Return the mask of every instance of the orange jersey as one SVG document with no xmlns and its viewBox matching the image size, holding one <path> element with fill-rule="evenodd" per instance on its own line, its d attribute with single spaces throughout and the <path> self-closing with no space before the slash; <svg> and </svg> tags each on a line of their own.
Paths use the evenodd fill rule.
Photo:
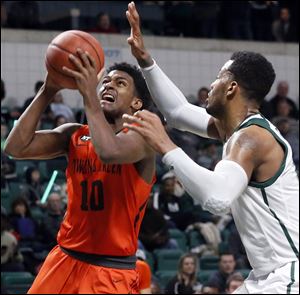
<svg viewBox="0 0 300 295">
<path fill-rule="evenodd" d="M 117 256 L 126 256 L 135 255 L 140 225 L 144 215 L 147 202 L 154 180 L 149 185 L 138 173 L 134 164 L 103 164 L 96 154 L 89 135 L 89 129 L 86 124 L 76 131 L 72 135 L 69 147 L 68 166 L 66 170 L 68 198 L 68 205 L 66 213 L 58 234 L 58 241 L 59 245 L 67 249 L 91 254 Z"/>
</svg>

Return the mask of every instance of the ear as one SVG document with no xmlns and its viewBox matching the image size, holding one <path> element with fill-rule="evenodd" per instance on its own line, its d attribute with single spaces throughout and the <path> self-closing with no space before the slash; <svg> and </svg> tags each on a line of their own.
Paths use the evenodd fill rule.
<svg viewBox="0 0 300 295">
<path fill-rule="evenodd" d="M 131 104 L 131 108 L 132 107 L 134 111 L 137 111 L 141 109 L 143 105 L 143 103 L 141 99 L 135 96 Z"/>
<path fill-rule="evenodd" d="M 238 90 L 239 86 L 237 82 L 235 81 L 231 81 L 228 87 L 227 92 L 227 96 L 230 98 L 235 96 Z"/>
</svg>

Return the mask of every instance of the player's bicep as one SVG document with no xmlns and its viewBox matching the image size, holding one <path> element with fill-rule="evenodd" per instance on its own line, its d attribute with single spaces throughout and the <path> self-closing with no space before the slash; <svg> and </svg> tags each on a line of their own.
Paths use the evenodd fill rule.
<svg viewBox="0 0 300 295">
<path fill-rule="evenodd" d="M 244 170 L 248 176 L 248 180 L 250 180 L 254 170 L 257 164 L 257 156 L 259 149 L 259 142 L 258 138 L 248 132 L 243 131 L 231 140 L 233 141 L 229 143 L 226 153 L 225 159 L 234 161 L 238 163 Z"/>
<path fill-rule="evenodd" d="M 44 130 L 36 131 L 34 136 L 32 140 L 28 146 L 23 149 L 22 155 L 22 159 L 50 159 L 61 156 L 65 155 L 68 151 L 68 149 L 70 138 L 73 132 L 81 126 L 80 124 L 64 124 L 52 130 Z"/>
</svg>

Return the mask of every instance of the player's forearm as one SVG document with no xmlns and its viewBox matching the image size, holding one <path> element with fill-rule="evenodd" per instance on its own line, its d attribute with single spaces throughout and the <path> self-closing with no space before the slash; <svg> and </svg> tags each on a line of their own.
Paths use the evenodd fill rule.
<svg viewBox="0 0 300 295">
<path fill-rule="evenodd" d="M 96 152 L 103 162 L 110 162 L 115 156 L 118 150 L 119 146 L 118 139 L 110 125 L 107 121 L 102 110 L 98 100 L 96 94 L 93 96 L 88 98 L 84 98 L 84 104 L 87 120 L 92 141 Z"/>
<path fill-rule="evenodd" d="M 214 171 L 211 171 L 200 166 L 187 156 L 181 149 L 177 148 L 167 153 L 163 158 L 163 162 L 169 166 L 174 168 L 174 172 L 187 191 L 196 202 L 200 203 L 203 209 L 207 210 L 214 214 L 219 215 L 225 214 L 229 212 L 232 202 L 242 194 L 246 188 L 248 183 L 248 178 L 246 173 L 242 167 L 235 162 L 227 160 L 223 160 L 218 163 Z"/>
<path fill-rule="evenodd" d="M 23 150 L 27 147 L 34 138 L 36 129 L 40 119 L 43 113 L 49 104 L 55 92 L 46 91 L 43 85 L 32 102 L 20 117 L 15 124 L 8 137 L 5 143 L 4 152 L 14 157 L 18 157 Z"/>
<path fill-rule="evenodd" d="M 207 114 L 206 109 L 198 107 L 189 103 L 183 94 L 165 74 L 155 62 L 149 67 L 141 69 L 146 80 L 148 87 L 154 101 L 167 120 L 168 124 L 183 131 L 188 131 L 204 137 L 208 137 L 207 130 L 211 116 Z"/>
</svg>

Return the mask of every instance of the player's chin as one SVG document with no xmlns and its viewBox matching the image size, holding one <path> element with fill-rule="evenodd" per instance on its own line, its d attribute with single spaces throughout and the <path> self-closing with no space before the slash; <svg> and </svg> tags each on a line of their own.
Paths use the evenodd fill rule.
<svg viewBox="0 0 300 295">
<path fill-rule="evenodd" d="M 104 110 L 107 110 L 108 111 L 113 109 L 114 107 L 114 103 L 106 101 L 100 101 L 100 105 L 104 112 Z"/>
</svg>

